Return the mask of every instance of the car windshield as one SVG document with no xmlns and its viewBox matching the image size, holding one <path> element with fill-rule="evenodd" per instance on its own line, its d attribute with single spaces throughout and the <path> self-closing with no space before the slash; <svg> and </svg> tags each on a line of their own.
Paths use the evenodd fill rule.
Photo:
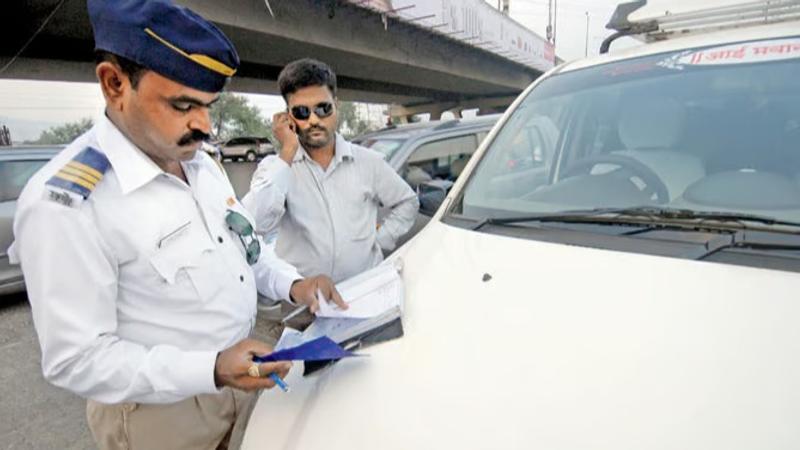
<svg viewBox="0 0 800 450">
<path fill-rule="evenodd" d="M 535 87 L 515 110 L 494 139 L 450 211 L 475 220 L 600 208 L 623 208 L 651 206 L 689 210 L 756 214 L 800 222 L 800 37 L 699 48 L 617 62 L 555 75 Z"/>
<path fill-rule="evenodd" d="M 404 139 L 376 138 L 372 138 L 364 141 L 362 145 L 376 151 L 382 153 L 387 161 L 390 160 L 395 153 L 402 145 L 405 141 Z"/>
</svg>

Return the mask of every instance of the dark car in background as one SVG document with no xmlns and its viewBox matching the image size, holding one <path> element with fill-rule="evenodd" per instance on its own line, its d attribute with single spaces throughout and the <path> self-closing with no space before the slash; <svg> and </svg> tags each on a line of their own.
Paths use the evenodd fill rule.
<svg viewBox="0 0 800 450">
<path fill-rule="evenodd" d="M 0 147 L 0 295 L 9 294 L 24 291 L 25 287 L 22 273 L 19 266 L 9 264 L 7 251 L 13 240 L 13 222 L 17 200 L 22 190 L 30 178 L 46 163 L 64 147 L 53 146 L 41 147 L 37 146 L 24 146 L 20 147 Z"/>
<path fill-rule="evenodd" d="M 417 193 L 420 199 L 420 213 L 411 231 L 399 242 L 398 246 L 415 235 L 427 222 L 442 202 L 453 183 L 461 173 L 472 155 L 500 117 L 499 114 L 471 118 L 423 122 L 395 126 L 359 136 L 353 142 L 382 153 L 387 161 Z"/>
</svg>

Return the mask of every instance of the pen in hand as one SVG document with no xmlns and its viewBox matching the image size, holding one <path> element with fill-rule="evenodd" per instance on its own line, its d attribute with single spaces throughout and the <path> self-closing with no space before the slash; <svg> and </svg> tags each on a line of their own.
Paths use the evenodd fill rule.
<svg viewBox="0 0 800 450">
<path fill-rule="evenodd" d="M 281 320 L 282 325 L 287 323 L 287 322 L 300 314 L 308 309 L 308 305 L 302 305 L 301 307 L 297 308 Z"/>
<path fill-rule="evenodd" d="M 273 380 L 280 389 L 285 392 L 290 392 L 290 389 L 283 379 L 282 379 L 274 372 L 273 372 L 269 374 L 269 378 Z"/>
</svg>

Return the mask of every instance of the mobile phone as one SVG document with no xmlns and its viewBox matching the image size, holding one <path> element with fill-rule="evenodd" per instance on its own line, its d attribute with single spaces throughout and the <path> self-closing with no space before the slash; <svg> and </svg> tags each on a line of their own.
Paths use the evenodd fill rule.
<svg viewBox="0 0 800 450">
<path fill-rule="evenodd" d="M 295 134 L 299 135 L 298 129 L 293 117 L 292 117 L 291 113 L 287 107 L 286 112 L 287 116 L 289 120 L 289 126 L 291 130 L 295 132 Z"/>
</svg>

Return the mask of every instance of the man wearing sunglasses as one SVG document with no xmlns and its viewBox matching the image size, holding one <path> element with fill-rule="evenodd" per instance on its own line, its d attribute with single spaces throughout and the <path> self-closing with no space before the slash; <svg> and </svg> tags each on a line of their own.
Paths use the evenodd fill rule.
<svg viewBox="0 0 800 450">
<path fill-rule="evenodd" d="M 280 155 L 268 157 L 260 163 L 251 183 L 251 189 L 242 202 L 255 215 L 260 234 L 277 230 L 276 252 L 304 274 L 325 273 L 337 282 L 351 277 L 380 263 L 383 259 L 382 250 L 393 250 L 397 240 L 409 230 L 414 222 L 419 205 L 415 193 L 383 159 L 379 153 L 350 143 L 337 133 L 336 75 L 325 63 L 309 59 L 301 59 L 286 66 L 279 75 L 278 83 L 288 111 L 273 116 L 273 132 L 280 144 Z M 379 225 L 378 212 L 380 207 L 388 207 L 391 211 Z"/>
<path fill-rule="evenodd" d="M 165 0 L 87 1 L 96 43 L 96 74 L 106 101 L 105 117 L 88 132 L 69 145 L 31 179 L 19 199 L 14 228 L 16 241 L 8 254 L 22 265 L 41 348 L 43 374 L 50 382 L 87 398 L 87 420 L 100 449 L 175 449 L 226 448 L 240 430 L 257 390 L 275 386 L 269 374 L 287 375 L 289 362 L 255 364 L 252 357 L 273 351 L 267 344 L 248 338 L 255 322 L 257 292 L 314 306 L 319 292 L 342 303 L 328 277 L 301 278 L 296 269 L 262 246 L 248 211 L 238 202 L 224 172 L 199 147 L 210 131 L 209 106 L 215 102 L 240 63 L 234 47 L 219 29 L 192 12 Z"/>
</svg>

